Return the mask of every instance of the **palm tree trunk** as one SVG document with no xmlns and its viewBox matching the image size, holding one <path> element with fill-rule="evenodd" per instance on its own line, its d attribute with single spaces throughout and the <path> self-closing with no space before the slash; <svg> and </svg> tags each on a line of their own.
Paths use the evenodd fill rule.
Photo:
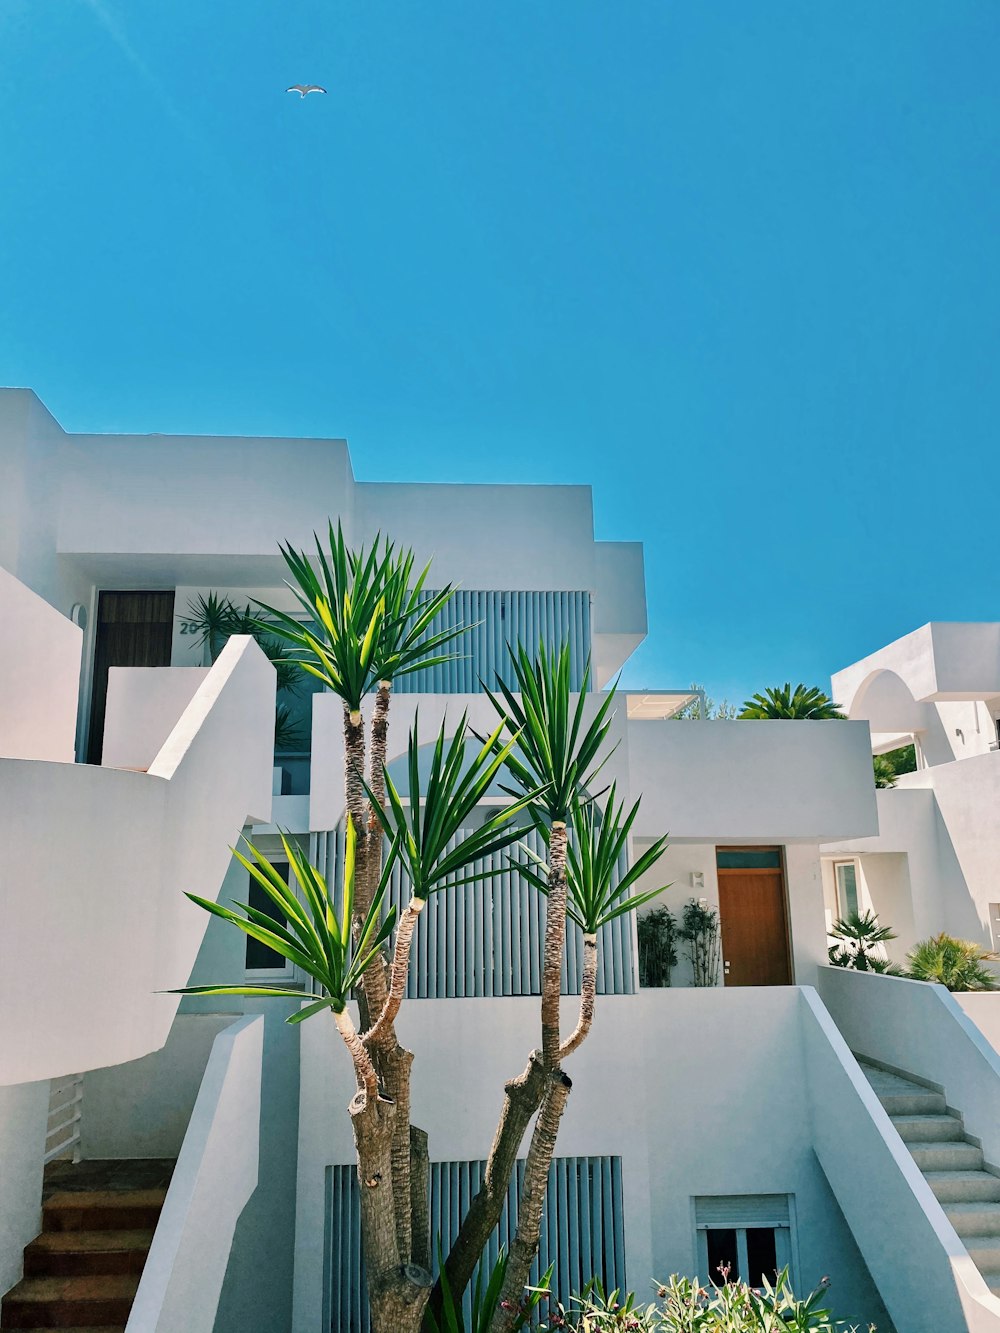
<svg viewBox="0 0 1000 1333">
<path fill-rule="evenodd" d="M 370 1098 L 360 1090 L 349 1105 L 355 1140 L 361 1200 L 362 1234 L 367 1274 L 372 1333 L 418 1333 L 431 1285 L 429 1272 L 402 1259 L 398 1248 L 396 1220 L 397 1211 L 392 1186 L 393 1166 L 392 1162 L 396 1107 L 392 1101 L 380 1097 Z"/>
<path fill-rule="evenodd" d="M 521 1143 L 532 1117 L 540 1107 L 546 1084 L 545 1074 L 540 1052 L 534 1050 L 523 1073 L 505 1084 L 503 1107 L 487 1161 L 482 1184 L 462 1221 L 458 1235 L 447 1256 L 445 1271 L 455 1303 L 460 1302 L 488 1240 L 500 1218 Z M 432 1292 L 430 1306 L 441 1322 L 443 1293 L 440 1277 Z"/>
<path fill-rule="evenodd" d="M 557 1068 L 549 1073 L 545 1093 L 533 1132 L 525 1167 L 524 1181 L 518 1207 L 518 1222 L 515 1237 L 511 1246 L 500 1298 L 490 1328 L 490 1333 L 512 1333 L 539 1242 L 541 1220 L 550 1167 L 554 1154 L 559 1125 L 572 1085 L 567 1075 Z"/>
<path fill-rule="evenodd" d="M 576 1028 L 560 1049 L 559 1056 L 560 1062 L 577 1049 L 587 1036 L 591 1028 L 595 1009 L 598 962 L 597 935 L 592 933 L 585 933 L 583 937 L 584 950 L 579 1019 Z"/>
<path fill-rule="evenodd" d="M 549 843 L 549 868 L 543 967 L 541 1011 L 543 1064 L 547 1071 L 558 1067 L 560 1047 L 560 1000 L 562 959 L 565 945 L 567 884 L 566 879 L 567 832 L 565 821 L 552 821 Z"/>
</svg>

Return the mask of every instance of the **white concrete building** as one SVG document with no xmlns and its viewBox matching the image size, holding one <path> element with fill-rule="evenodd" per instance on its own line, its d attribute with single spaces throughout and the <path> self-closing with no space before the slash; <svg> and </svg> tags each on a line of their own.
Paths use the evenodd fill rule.
<svg viewBox="0 0 1000 1333">
<path fill-rule="evenodd" d="M 398 485 L 355 481 L 345 441 L 67 435 L 28 390 L 0 391 L 0 819 L 6 823 L 0 894 L 0 1293 L 0 1327 L 102 1326 L 144 1333 L 330 1333 L 364 1328 L 352 1139 L 345 1111 L 354 1078 L 324 1016 L 289 1028 L 289 1001 L 167 997 L 171 985 L 295 975 L 186 902 L 182 891 L 243 899 L 248 881 L 227 850 L 246 825 L 266 847 L 280 826 L 308 840 L 314 860 L 336 874 L 343 803 L 338 700 L 312 695 L 307 739 L 296 752 L 272 755 L 275 673 L 252 641 L 234 638 L 209 670 L 189 626 L 188 604 L 207 591 L 274 602 L 283 596 L 279 540 L 307 547 L 330 516 L 358 543 L 387 532 L 460 587 L 458 614 L 476 627 L 465 662 L 413 676 L 392 703 L 390 753 L 400 755 L 415 706 L 428 736 L 443 710 L 486 717 L 477 679 L 503 667 L 506 642 L 570 641 L 578 681 L 588 654 L 605 687 L 647 632 L 641 547 L 595 540 L 588 487 Z M 859 848 L 883 836 L 872 788 L 868 713 L 846 723 L 672 722 L 686 691 L 622 694 L 610 768 L 626 796 L 644 795 L 635 847 L 669 830 L 665 900 L 676 909 L 693 896 L 720 910 L 723 960 L 717 987 L 696 988 L 682 959 L 669 989 L 640 989 L 633 922 L 605 930 L 596 1027 L 579 1054 L 550 1190 L 544 1245 L 563 1295 L 594 1273 L 639 1290 L 674 1271 L 703 1276 L 723 1257 L 752 1280 L 787 1262 L 798 1290 L 829 1274 L 838 1315 L 903 1333 L 1000 1330 L 1000 1164 L 1000 1060 L 986 1036 L 990 1014 L 970 1015 L 938 988 L 827 969 L 822 848 Z M 423 917 L 400 1035 L 415 1051 L 414 1119 L 431 1133 L 433 1225 L 447 1238 L 490 1145 L 505 1079 L 520 1070 L 538 1035 L 539 901 L 499 866 L 493 882 L 434 900 Z"/>
<path fill-rule="evenodd" d="M 823 848 L 828 911 L 844 911 L 854 902 L 872 909 L 898 933 L 890 951 L 901 961 L 915 942 L 942 931 L 981 943 L 989 951 L 1000 945 L 1000 623 L 929 623 L 832 677 L 833 694 L 851 719 L 867 720 L 875 754 L 914 744 L 917 770 L 900 776 L 895 787 L 877 792 L 879 832 L 875 837 L 854 837 Z"/>
</svg>

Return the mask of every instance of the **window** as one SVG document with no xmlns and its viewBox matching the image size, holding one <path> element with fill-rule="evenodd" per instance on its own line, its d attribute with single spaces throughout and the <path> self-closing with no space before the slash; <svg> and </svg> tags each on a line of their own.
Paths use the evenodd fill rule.
<svg viewBox="0 0 1000 1333">
<path fill-rule="evenodd" d="M 722 869 L 781 869 L 781 852 L 779 848 L 766 848 L 762 849 L 742 848 L 735 849 L 717 848 L 717 868 Z"/>
<path fill-rule="evenodd" d="M 789 1195 L 748 1195 L 744 1196 L 705 1196 L 694 1199 L 698 1250 L 698 1273 L 701 1280 L 721 1285 L 728 1281 L 743 1280 L 753 1287 L 761 1287 L 764 1281 L 773 1282 L 777 1273 L 786 1266 L 791 1267 L 791 1230 Z"/>
<path fill-rule="evenodd" d="M 857 913 L 859 909 L 857 887 L 857 870 L 856 863 L 852 861 L 834 863 L 834 867 L 836 882 L 837 908 L 840 918 L 845 918 L 851 913 Z"/>
<path fill-rule="evenodd" d="M 292 975 L 292 966 L 284 957 L 261 942 L 248 936 L 246 940 L 245 969 L 258 975 L 264 974 L 271 977 L 288 977 Z M 288 922 L 277 906 L 254 878 L 248 876 L 248 902 L 251 907 L 270 916 L 283 925 Z M 271 862 L 287 884 L 289 880 L 290 867 L 287 863 Z"/>
</svg>

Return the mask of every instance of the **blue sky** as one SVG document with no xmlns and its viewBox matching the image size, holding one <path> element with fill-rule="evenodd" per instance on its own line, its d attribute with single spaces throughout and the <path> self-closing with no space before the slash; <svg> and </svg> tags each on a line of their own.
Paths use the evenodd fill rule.
<svg viewBox="0 0 1000 1333">
<path fill-rule="evenodd" d="M 0 11 L 0 383 L 30 385 L 69 430 L 348 436 L 359 478 L 591 483 L 599 537 L 645 542 L 651 632 L 628 672 L 635 686 L 700 682 L 731 699 L 783 679 L 814 681 L 929 619 L 998 619 L 1000 227 L 1000 5 L 990 0 L 506 0 L 3 0 Z M 323 82 L 331 94 L 302 101 L 282 90 L 295 81 Z"/>
</svg>

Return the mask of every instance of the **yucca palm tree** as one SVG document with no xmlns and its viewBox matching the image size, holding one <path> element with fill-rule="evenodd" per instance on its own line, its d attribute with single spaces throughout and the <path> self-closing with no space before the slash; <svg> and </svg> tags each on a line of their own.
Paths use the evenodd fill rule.
<svg viewBox="0 0 1000 1333">
<path fill-rule="evenodd" d="M 588 1034 L 596 989 L 596 943 L 585 969 L 579 1023 L 564 1043 L 559 1029 L 559 985 L 568 913 L 589 938 L 603 922 L 647 899 L 626 896 L 662 849 L 663 839 L 618 880 L 617 868 L 635 818 L 612 792 L 600 817 L 591 794 L 606 756 L 614 690 L 601 699 L 589 695 L 589 662 L 577 700 L 572 696 L 569 649 L 512 652 L 514 682 L 488 693 L 498 716 L 496 728 L 473 747 L 464 716 L 451 734 L 442 724 L 424 772 L 416 723 L 409 739 L 406 794 L 397 787 L 385 765 L 391 683 L 400 676 L 446 660 L 463 628 L 438 627 L 452 588 L 426 593 L 427 568 L 417 575 L 412 553 L 378 539 L 369 547 L 349 550 L 342 529 L 329 526 L 329 547 L 318 541 L 315 556 L 281 546 L 301 618 L 259 603 L 253 627 L 272 637 L 296 669 L 311 674 L 339 696 L 344 706 L 347 839 L 344 898 L 339 909 L 326 882 L 290 838 L 282 838 L 298 889 L 288 886 L 254 846 L 236 857 L 272 901 L 274 913 L 245 904 L 226 907 L 195 897 L 196 904 L 289 959 L 315 983 L 289 1021 L 298 1022 L 330 1010 L 353 1062 L 359 1088 L 349 1107 L 362 1180 L 362 1233 L 373 1333 L 417 1333 L 430 1292 L 427 1135 L 410 1124 L 410 1054 L 396 1040 L 395 1021 L 404 999 L 413 935 L 429 894 L 470 884 L 534 824 L 547 843 L 547 859 L 531 871 L 546 895 L 541 1052 L 533 1052 L 523 1075 L 504 1084 L 504 1109 L 479 1195 L 473 1201 L 435 1287 L 431 1318 L 443 1318 L 445 1283 L 455 1309 L 500 1214 L 524 1134 L 535 1115 L 515 1241 L 501 1278 L 501 1298 L 490 1316 L 490 1333 L 509 1333 L 535 1250 L 548 1167 L 570 1086 L 560 1064 Z M 396 867 L 409 878 L 411 897 L 401 916 L 383 914 L 387 883 Z M 218 984 L 196 989 L 202 993 L 288 996 L 289 988 Z M 479 819 L 478 811 L 503 772 L 512 802 Z M 362 1012 L 356 1030 L 346 1002 L 352 990 Z M 371 695 L 371 744 L 366 746 L 363 710 Z M 392 941 L 392 967 L 383 957 Z"/>
<path fill-rule="evenodd" d="M 745 702 L 739 716 L 739 720 L 766 719 L 843 720 L 845 716 L 825 693 L 816 687 L 808 687 L 800 682 L 793 688 L 787 682 L 782 686 L 768 688 Z"/>
</svg>

